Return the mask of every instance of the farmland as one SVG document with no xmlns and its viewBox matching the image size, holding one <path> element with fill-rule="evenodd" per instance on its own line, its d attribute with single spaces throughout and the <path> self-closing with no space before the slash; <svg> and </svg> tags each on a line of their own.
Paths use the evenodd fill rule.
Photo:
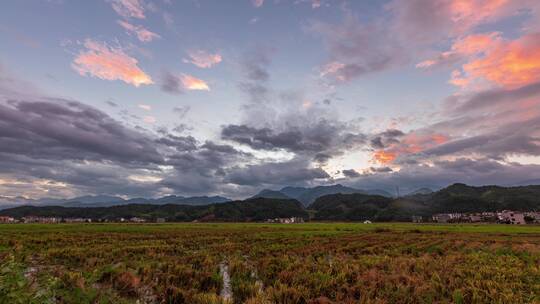
<svg viewBox="0 0 540 304">
<path fill-rule="evenodd" d="M 434 303 L 540 303 L 540 226 L 476 225 L 446 225 L 315 223 L 289 225 L 245 223 L 189 223 L 183 224 L 58 224 L 54 225 L 24 224 L 0 225 L 0 303 Z"/>
</svg>

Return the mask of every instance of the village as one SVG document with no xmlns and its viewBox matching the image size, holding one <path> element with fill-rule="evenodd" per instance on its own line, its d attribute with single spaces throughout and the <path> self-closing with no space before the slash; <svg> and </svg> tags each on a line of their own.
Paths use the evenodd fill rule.
<svg viewBox="0 0 540 304">
<path fill-rule="evenodd" d="M 114 220 L 105 219 L 97 221 L 93 220 L 89 218 L 72 218 L 50 217 L 46 217 L 32 216 L 22 217 L 20 220 L 12 217 L 6 216 L 0 216 L 0 224 L 19 223 L 34 223 L 47 224 L 70 223 L 76 223 L 109 222 L 132 223 L 145 223 L 149 221 L 142 218 L 137 217 L 125 218 L 121 218 Z M 162 218 L 157 218 L 152 222 L 160 223 L 164 223 L 166 219 Z"/>
<path fill-rule="evenodd" d="M 412 223 L 419 223 L 487 223 L 510 224 L 522 225 L 527 224 L 540 224 L 540 212 L 525 212 L 508 210 L 504 210 L 499 212 L 458 213 L 441 213 L 430 216 L 412 216 Z M 166 223 L 166 218 L 160 218 L 149 220 L 138 217 L 111 219 L 93 220 L 89 218 L 71 218 L 51 217 L 29 216 L 18 219 L 7 216 L 0 216 L 0 224 L 21 223 L 34 223 L 47 224 L 70 223 L 114 222 L 125 223 L 146 223 L 150 222 L 159 223 Z M 306 219 L 299 217 L 290 217 L 286 218 L 274 218 L 265 220 L 266 223 L 291 224 L 304 223 Z M 364 221 L 364 223 L 371 223 L 371 221 Z"/>
<path fill-rule="evenodd" d="M 445 213 L 435 214 L 430 217 L 412 216 L 412 222 L 417 223 L 427 222 L 444 223 L 481 223 L 483 222 L 488 223 L 511 224 L 523 225 L 524 224 L 540 224 L 540 212 L 527 212 L 508 210 L 504 210 L 499 212 L 489 212 L 467 213 Z"/>
</svg>

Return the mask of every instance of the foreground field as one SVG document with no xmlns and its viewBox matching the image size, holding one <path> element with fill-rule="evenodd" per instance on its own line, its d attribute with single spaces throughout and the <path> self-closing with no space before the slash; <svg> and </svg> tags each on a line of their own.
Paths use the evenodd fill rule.
<svg viewBox="0 0 540 304">
<path fill-rule="evenodd" d="M 108 224 L 0 225 L 0 303 L 508 303 L 540 303 L 540 226 L 476 225 L 350 224 L 316 224 L 291 225 L 269 224 Z"/>
</svg>

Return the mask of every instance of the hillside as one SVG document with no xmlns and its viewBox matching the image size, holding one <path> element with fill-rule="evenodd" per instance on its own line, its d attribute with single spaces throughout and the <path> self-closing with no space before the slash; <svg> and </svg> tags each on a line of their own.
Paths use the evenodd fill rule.
<svg viewBox="0 0 540 304">
<path fill-rule="evenodd" d="M 361 221 L 369 219 L 372 220 L 376 218 L 378 213 L 385 208 L 392 202 L 391 198 L 375 195 L 357 194 L 335 194 L 323 196 L 317 199 L 313 204 L 309 206 L 309 209 L 315 211 L 314 220 L 334 220 Z"/>
<path fill-rule="evenodd" d="M 46 206 L 40 207 L 26 206 L 2 210 L 0 215 L 11 216 L 17 218 L 28 216 L 61 217 L 77 217 L 90 218 L 96 220 L 116 220 L 120 218 L 140 217 L 150 220 L 158 218 L 164 218 L 169 221 L 262 221 L 270 218 L 283 217 L 307 217 L 307 213 L 298 201 L 260 198 L 256 198 L 243 201 L 237 201 L 199 206 L 169 204 L 163 205 L 141 204 L 134 204 L 106 207 L 78 207 Z"/>
<path fill-rule="evenodd" d="M 367 219 L 378 221 L 409 221 L 412 215 L 430 216 L 437 213 L 474 212 L 507 210 L 530 211 L 540 210 L 540 186 L 505 187 L 493 186 L 474 187 L 463 184 L 455 184 L 438 191 L 429 193 L 425 191 L 405 197 L 394 199 L 378 196 L 359 194 L 336 194 L 323 196 L 319 198 L 308 208 L 315 213 L 315 219 L 322 220 L 363 220 Z"/>
<path fill-rule="evenodd" d="M 454 184 L 450 186 L 428 195 L 420 196 L 416 199 L 429 202 L 433 209 L 433 212 L 464 212 L 493 211 L 505 209 L 526 211 L 533 210 L 540 210 L 540 185 L 528 186 L 510 187 L 490 186 L 474 187 L 463 184 Z"/>
<path fill-rule="evenodd" d="M 292 198 L 283 193 L 282 192 L 268 189 L 264 189 L 254 196 L 251 198 L 265 198 L 284 199 L 290 199 Z"/>
</svg>

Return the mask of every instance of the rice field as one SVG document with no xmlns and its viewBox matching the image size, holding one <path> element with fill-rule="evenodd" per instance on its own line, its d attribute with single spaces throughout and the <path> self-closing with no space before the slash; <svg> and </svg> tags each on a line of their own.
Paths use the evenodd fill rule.
<svg viewBox="0 0 540 304">
<path fill-rule="evenodd" d="M 0 303 L 287 303 L 540 303 L 540 226 L 385 224 L 328 223 L 285 224 L 180 223 L 176 224 L 22 224 L 0 225 Z"/>
</svg>

